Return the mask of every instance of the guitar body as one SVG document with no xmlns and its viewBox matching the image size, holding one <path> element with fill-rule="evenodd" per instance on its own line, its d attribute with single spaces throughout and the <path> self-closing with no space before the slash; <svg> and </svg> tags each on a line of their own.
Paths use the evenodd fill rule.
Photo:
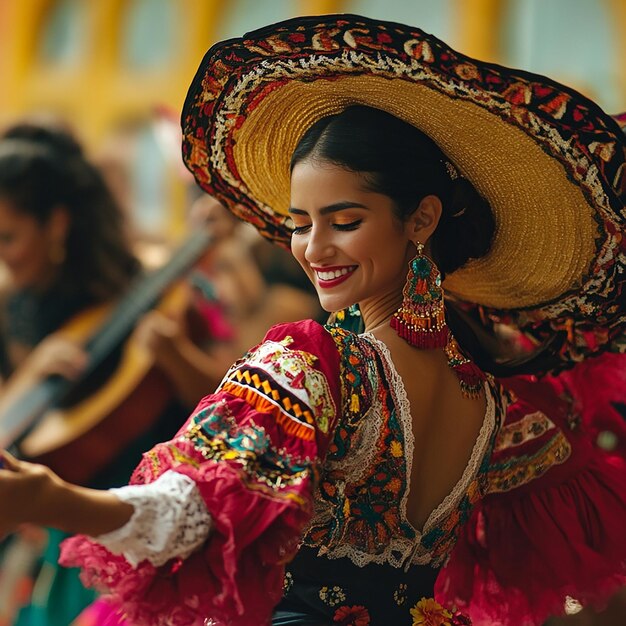
<svg viewBox="0 0 626 626">
<path fill-rule="evenodd" d="M 21 454 L 30 460 L 43 464 L 51 468 L 63 479 L 76 484 L 87 485 L 93 477 L 115 460 L 118 454 L 147 431 L 166 409 L 172 399 L 171 387 L 167 379 L 159 370 L 152 368 L 145 372 L 138 383 L 121 401 L 119 405 L 103 411 L 103 405 L 89 401 L 67 410 L 52 410 L 41 423 L 24 441 L 20 447 Z M 116 390 L 127 385 L 117 385 L 121 380 L 119 371 L 110 381 L 110 387 Z"/>
<path fill-rule="evenodd" d="M 132 333 L 119 348 L 113 368 L 104 379 L 100 377 L 92 393 L 80 394 L 81 384 L 72 395 L 79 398 L 67 406 L 52 408 L 45 413 L 34 428 L 19 444 L 19 451 L 23 457 L 49 466 L 65 480 L 78 484 L 87 484 L 91 478 L 113 461 L 119 453 L 151 428 L 173 400 L 172 387 L 167 378 L 155 367 L 149 354 L 136 342 Z M 74 317 L 57 333 L 80 343 L 86 341 L 101 324 L 112 308 L 108 305 L 90 309 Z M 184 284 L 179 284 L 168 292 L 155 309 L 169 315 L 177 315 L 186 308 L 188 290 Z"/>
</svg>

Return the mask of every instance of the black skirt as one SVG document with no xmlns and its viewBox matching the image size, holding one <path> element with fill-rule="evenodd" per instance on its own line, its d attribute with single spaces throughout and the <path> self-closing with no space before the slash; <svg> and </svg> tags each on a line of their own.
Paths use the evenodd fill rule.
<svg viewBox="0 0 626 626">
<path fill-rule="evenodd" d="M 303 547 L 287 568 L 284 587 L 285 593 L 273 617 L 272 626 L 335 626 L 339 624 L 361 626 L 411 626 L 413 620 L 410 611 L 422 598 L 432 598 L 438 570 L 426 565 L 413 565 L 407 571 L 387 565 L 370 564 L 360 568 L 347 558 L 333 559 L 317 556 L 317 550 Z"/>
</svg>

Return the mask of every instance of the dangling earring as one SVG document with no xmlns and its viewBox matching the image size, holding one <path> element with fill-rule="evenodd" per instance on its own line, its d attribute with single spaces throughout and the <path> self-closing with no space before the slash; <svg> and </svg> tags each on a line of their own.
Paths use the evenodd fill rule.
<svg viewBox="0 0 626 626">
<path fill-rule="evenodd" d="M 424 245 L 420 242 L 416 242 L 417 254 L 410 262 L 407 280 L 403 289 L 403 301 L 401 306 L 393 315 L 390 324 L 397 333 L 411 345 L 424 349 L 430 349 L 446 347 L 449 337 L 449 332 L 445 317 L 443 291 L 441 287 L 441 275 L 439 270 L 432 260 L 423 253 Z"/>
</svg>

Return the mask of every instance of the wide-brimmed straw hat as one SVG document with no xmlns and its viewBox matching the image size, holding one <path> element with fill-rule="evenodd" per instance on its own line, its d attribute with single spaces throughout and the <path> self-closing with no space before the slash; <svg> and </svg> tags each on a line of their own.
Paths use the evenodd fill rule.
<svg viewBox="0 0 626 626">
<path fill-rule="evenodd" d="M 524 327 L 572 323 L 609 328 L 615 334 L 624 320 L 625 243 L 623 238 L 625 157 L 625 141 L 617 123 L 588 98 L 545 77 L 470 59 L 419 29 L 349 14 L 294 18 L 212 46 L 204 58 L 190 88 L 182 115 L 184 160 L 200 185 L 269 239 L 286 245 L 290 239 L 289 198 L 290 156 L 303 134 L 315 121 L 358 103 L 387 111 L 424 131 L 440 146 L 464 177 L 468 178 L 492 206 L 497 228 L 490 253 L 447 276 L 444 285 L 447 293 Z"/>
</svg>

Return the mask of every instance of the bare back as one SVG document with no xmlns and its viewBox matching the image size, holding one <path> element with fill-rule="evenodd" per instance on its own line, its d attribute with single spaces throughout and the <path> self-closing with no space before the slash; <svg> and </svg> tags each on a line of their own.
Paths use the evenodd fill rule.
<svg viewBox="0 0 626 626">
<path fill-rule="evenodd" d="M 403 382 L 410 406 L 414 443 L 414 450 L 411 473 L 409 479 L 410 488 L 407 506 L 407 519 L 417 529 L 423 529 L 430 515 L 454 489 L 467 467 L 484 421 L 486 410 L 486 399 L 484 393 L 477 399 L 469 399 L 463 396 L 458 377 L 448 364 L 444 350 L 419 350 L 406 343 L 389 327 L 373 333 L 375 337 L 385 343 L 388 348 L 395 368 Z"/>
</svg>

